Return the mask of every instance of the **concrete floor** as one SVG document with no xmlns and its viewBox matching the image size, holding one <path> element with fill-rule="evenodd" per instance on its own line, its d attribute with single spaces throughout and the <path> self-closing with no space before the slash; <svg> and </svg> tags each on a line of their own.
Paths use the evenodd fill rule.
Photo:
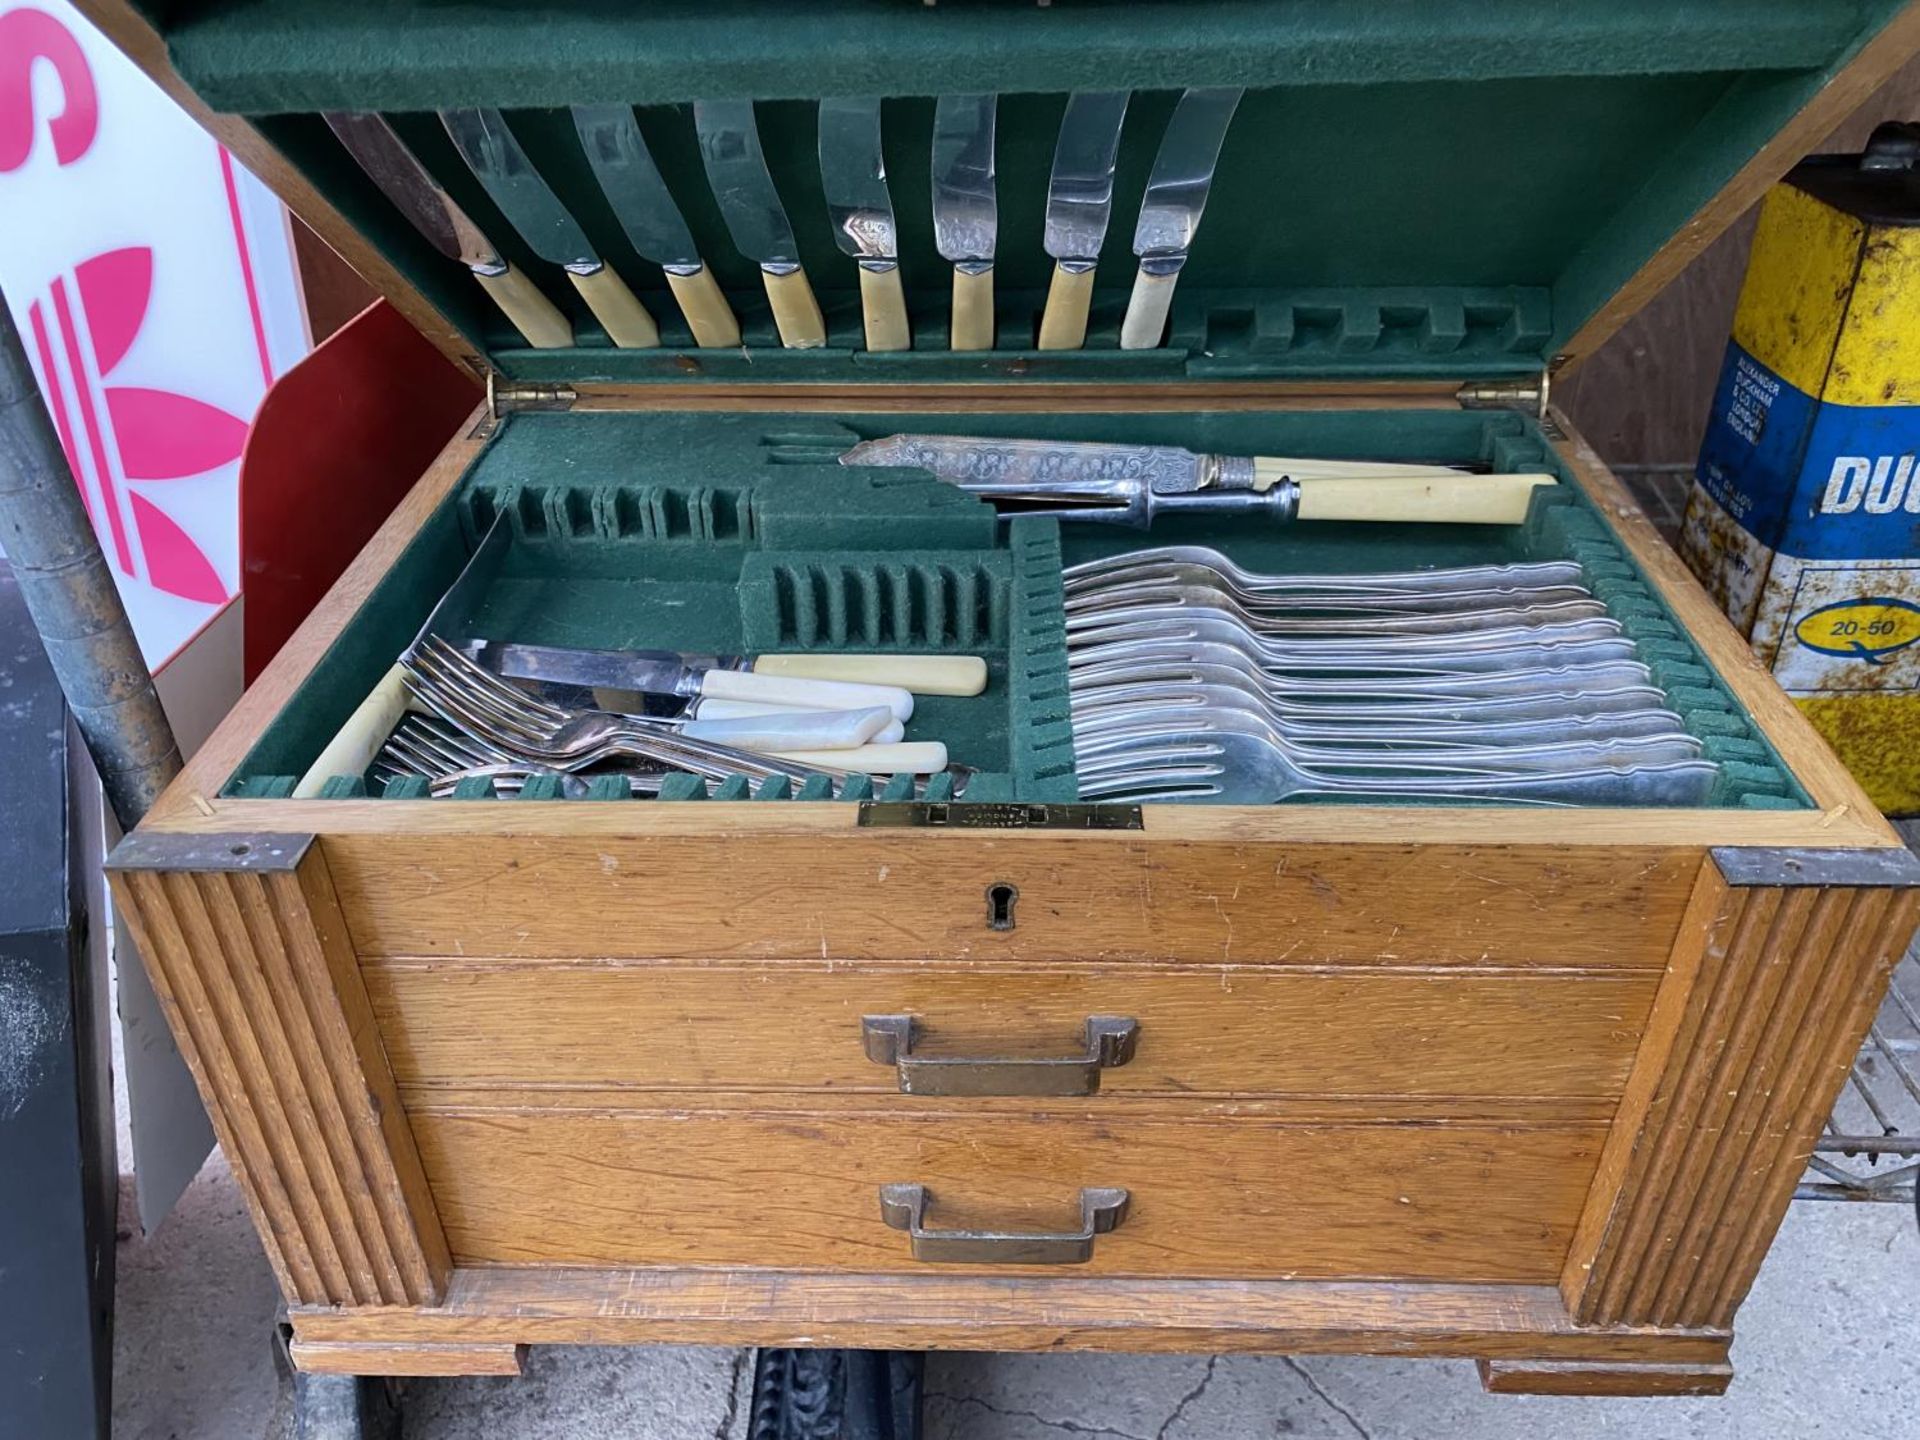
<svg viewBox="0 0 1920 1440">
<path fill-rule="evenodd" d="M 933 1356 L 928 1373 L 927 1440 L 1245 1440 L 1278 1435 L 1313 1440 L 1537 1440 L 1541 1437 L 1620 1437 L 1624 1440 L 1740 1440 L 1770 1437 L 1908 1440 L 1920 1431 L 1920 1238 L 1906 1206 L 1796 1205 L 1741 1317 L 1734 1388 L 1723 1399 L 1600 1401 L 1485 1396 L 1470 1363 L 1331 1357 L 1288 1358 L 968 1355 Z M 282 1440 L 289 1428 L 269 1344 L 277 1294 L 230 1173 L 217 1155 L 151 1239 L 122 1238 L 115 1376 L 115 1440 Z M 744 1440 L 751 1353 L 706 1349 L 606 1350 L 534 1349 L 521 1379 L 413 1381 L 406 1394 L 407 1440 Z"/>
</svg>

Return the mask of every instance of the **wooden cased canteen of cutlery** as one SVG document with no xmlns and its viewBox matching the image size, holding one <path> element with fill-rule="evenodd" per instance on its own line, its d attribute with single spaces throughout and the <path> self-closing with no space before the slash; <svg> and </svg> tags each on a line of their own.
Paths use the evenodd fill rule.
<svg viewBox="0 0 1920 1440">
<path fill-rule="evenodd" d="M 226 1147 L 287 1303 L 295 1365 L 332 1373 L 512 1373 L 530 1343 L 1465 1355 L 1496 1391 L 1695 1395 L 1725 1388 L 1735 1320 L 1920 905 L 1920 867 L 1551 400 L 1550 374 L 1584 359 L 1859 97 L 1920 50 L 1920 13 L 1893 0 L 1513 7 L 1318 5 L 729 4 L 718 24 L 683 7 L 81 1 L 82 7 L 383 291 L 487 396 L 110 865 L 116 895 Z"/>
</svg>

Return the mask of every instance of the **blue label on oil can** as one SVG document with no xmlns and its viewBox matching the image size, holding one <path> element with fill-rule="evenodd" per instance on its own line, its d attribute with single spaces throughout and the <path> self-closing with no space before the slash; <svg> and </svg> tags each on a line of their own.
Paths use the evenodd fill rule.
<svg viewBox="0 0 1920 1440">
<path fill-rule="evenodd" d="M 1745 530 L 1767 547 L 1804 559 L 1896 559 L 1920 552 L 1920 406 L 1853 406 L 1814 401 L 1736 344 L 1729 344 L 1696 473 L 1700 484 Z"/>
</svg>

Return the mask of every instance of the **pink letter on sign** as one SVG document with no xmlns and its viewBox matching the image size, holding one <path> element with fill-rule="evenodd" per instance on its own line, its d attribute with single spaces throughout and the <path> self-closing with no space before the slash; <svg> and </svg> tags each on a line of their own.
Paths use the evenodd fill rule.
<svg viewBox="0 0 1920 1440">
<path fill-rule="evenodd" d="M 56 19 L 42 10 L 21 7 L 0 14 L 0 174 L 12 171 L 24 165 L 33 148 L 35 125 L 31 79 L 36 60 L 50 61 L 58 77 L 64 99 L 63 110 L 46 120 L 57 164 L 64 166 L 74 163 L 90 149 L 98 129 L 98 98 L 93 78 L 78 40 Z"/>
</svg>

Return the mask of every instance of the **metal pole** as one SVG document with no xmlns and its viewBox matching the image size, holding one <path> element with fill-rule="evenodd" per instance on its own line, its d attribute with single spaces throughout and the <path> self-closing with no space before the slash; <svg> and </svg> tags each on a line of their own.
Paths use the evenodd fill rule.
<svg viewBox="0 0 1920 1440">
<path fill-rule="evenodd" d="M 0 545 L 12 566 L 29 613 L 102 780 L 105 795 L 122 828 L 131 830 L 182 766 L 179 750 L 32 372 L 4 296 L 0 294 Z"/>
</svg>

